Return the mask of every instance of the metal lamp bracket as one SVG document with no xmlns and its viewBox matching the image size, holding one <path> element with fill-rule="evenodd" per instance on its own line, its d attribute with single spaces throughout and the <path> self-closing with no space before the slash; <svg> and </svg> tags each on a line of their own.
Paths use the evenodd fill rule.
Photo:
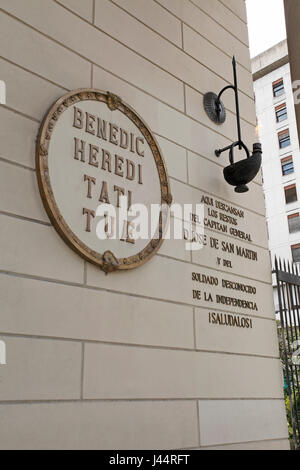
<svg viewBox="0 0 300 470">
<path fill-rule="evenodd" d="M 237 125 L 238 139 L 237 144 L 240 150 L 244 148 L 249 155 L 249 151 L 243 141 L 242 142 L 240 116 L 239 103 L 238 86 L 237 77 L 236 60 L 234 56 L 232 63 L 233 67 L 234 85 L 229 85 L 223 88 L 219 94 L 209 92 L 204 95 L 204 107 L 207 114 L 210 119 L 215 123 L 220 125 L 224 123 L 226 119 L 226 110 L 221 98 L 224 92 L 230 89 L 234 91 L 235 95 L 236 111 Z M 217 150 L 215 154 L 219 157 L 222 153 L 231 147 L 226 147 L 226 148 Z"/>
<path fill-rule="evenodd" d="M 232 62 L 233 68 L 234 84 L 223 88 L 218 95 L 212 92 L 208 92 L 204 96 L 203 104 L 208 117 L 216 124 L 220 125 L 224 123 L 226 119 L 226 110 L 221 98 L 224 92 L 230 89 L 234 91 L 236 108 L 237 131 L 238 137 L 237 141 L 229 145 L 224 148 L 215 150 L 215 156 L 220 157 L 222 153 L 229 151 L 229 157 L 230 165 L 223 170 L 225 181 L 229 184 L 235 187 L 235 192 L 242 193 L 249 191 L 247 184 L 253 180 L 258 173 L 261 166 L 262 151 L 261 144 L 257 143 L 253 145 L 253 153 L 251 157 L 248 147 L 242 142 L 239 102 L 239 98 L 237 76 L 237 70 L 235 56 Z M 240 150 L 244 150 L 246 154 L 246 159 L 234 162 L 234 150 L 237 146 Z"/>
<path fill-rule="evenodd" d="M 209 92 L 204 95 L 204 107 L 207 114 L 212 121 L 217 124 L 223 124 L 226 120 L 226 111 L 225 107 L 223 103 L 218 97 L 218 95 L 213 92 Z"/>
</svg>

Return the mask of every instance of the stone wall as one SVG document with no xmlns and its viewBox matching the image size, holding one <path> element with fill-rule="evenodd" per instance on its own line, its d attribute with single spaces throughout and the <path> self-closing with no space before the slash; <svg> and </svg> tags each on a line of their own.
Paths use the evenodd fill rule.
<svg viewBox="0 0 300 470">
<path fill-rule="evenodd" d="M 7 105 L 0 107 L 0 336 L 7 346 L 7 366 L 0 366 L 0 448 L 188 449 L 193 448 L 288 448 L 282 380 L 276 334 L 263 195 L 259 176 L 248 194 L 238 196 L 223 180 L 223 166 L 227 165 L 227 156 L 217 160 L 213 151 L 236 140 L 235 103 L 231 92 L 223 96 L 227 109 L 227 122 L 222 126 L 215 125 L 206 117 L 202 102 L 205 91 L 218 91 L 232 81 L 232 54 L 237 54 L 243 136 L 249 147 L 255 140 L 255 111 L 244 0 L 42 0 L 0 0 L 0 77 L 7 85 Z M 198 253 L 186 252 L 184 242 L 165 242 L 160 252 L 140 269 L 131 272 L 106 275 L 97 268 L 85 262 L 64 243 L 51 225 L 42 205 L 35 174 L 35 140 L 43 117 L 53 102 L 70 90 L 82 87 L 94 87 L 117 94 L 137 111 L 151 128 L 162 150 L 168 169 L 175 202 L 197 203 L 205 196 L 242 210 L 245 216 L 240 222 L 244 232 L 251 233 L 252 243 L 210 230 L 207 235 L 257 251 L 258 263 L 233 256 L 233 268 L 216 266 L 216 253 L 209 247 Z M 191 280 L 194 271 L 257 287 L 258 311 L 241 310 L 225 305 L 219 305 L 220 313 L 236 313 L 253 319 L 253 329 L 231 328 L 208 323 L 209 306 L 193 297 L 193 290 L 203 287 Z"/>
</svg>

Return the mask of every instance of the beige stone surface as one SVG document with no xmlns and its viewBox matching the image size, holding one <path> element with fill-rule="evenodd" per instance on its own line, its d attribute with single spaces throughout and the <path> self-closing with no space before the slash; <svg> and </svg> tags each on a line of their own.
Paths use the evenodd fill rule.
<svg viewBox="0 0 300 470">
<path fill-rule="evenodd" d="M 127 11 L 136 18 L 161 35 L 179 47 L 182 47 L 182 37 L 181 24 L 179 20 L 169 13 L 156 2 L 147 0 L 114 0 L 114 3 Z M 98 8 L 102 8 L 103 0 L 98 3 Z"/>
<path fill-rule="evenodd" d="M 96 9 L 95 24 L 104 31 L 108 33 L 139 53 L 164 69 L 170 71 L 174 76 L 183 78 L 186 83 L 189 83 L 197 88 L 196 81 L 199 81 L 200 76 L 210 77 L 214 80 L 215 75 L 222 76 L 224 80 L 232 81 L 232 75 L 231 60 L 229 56 L 221 52 L 213 45 L 205 39 L 197 34 L 196 39 L 193 43 L 201 52 L 201 56 L 199 61 L 199 53 L 196 53 L 191 41 L 184 36 L 184 49 L 191 56 L 196 58 L 197 62 L 181 51 L 162 39 L 150 30 L 145 29 L 140 23 L 107 0 L 96 0 Z M 239 84 L 240 90 L 250 97 L 253 97 L 253 88 L 251 82 L 251 71 L 247 71 L 243 68 L 240 78 Z M 140 41 L 135 41 L 138 36 Z"/>
<path fill-rule="evenodd" d="M 174 239 L 172 235 L 169 239 L 165 240 L 162 245 L 158 253 L 173 258 L 184 261 L 189 262 L 191 261 L 191 254 L 190 249 L 187 249 L 186 241 L 184 240 L 185 239 L 179 240 Z M 171 232 L 173 232 L 173 230 L 171 227 Z"/>
<path fill-rule="evenodd" d="M 61 8 L 58 4 L 45 0 L 44 5 L 44 15 L 41 16 L 35 0 L 28 0 L 26 7 L 22 8 L 17 0 L 2 0 L 4 10 L 15 14 L 20 18 L 38 29 L 70 47 L 84 57 L 121 76 L 148 91 L 155 86 L 156 78 L 159 91 L 163 91 L 164 101 L 168 101 L 167 96 L 175 89 L 171 85 L 172 80 L 177 89 L 177 93 L 172 93 L 171 105 L 178 102 L 179 93 L 178 89 L 180 85 L 176 79 L 175 83 L 170 75 L 152 67 L 151 82 L 147 90 L 146 84 L 150 77 L 148 71 L 150 64 L 98 30 L 92 29 L 80 19 Z M 174 57 L 172 61 L 166 68 L 169 72 L 169 67 L 176 67 L 175 76 L 182 78 L 186 82 L 200 91 L 219 90 L 228 83 L 193 59 L 176 50 L 171 44 L 159 42 L 159 47 L 155 47 L 151 41 L 153 53 L 161 53 L 166 46 L 166 59 Z M 146 34 L 143 28 L 142 40 L 135 44 L 135 49 L 147 39 Z M 94 47 L 99 40 L 102 45 L 101 49 Z M 139 74 L 132 74 L 138 66 L 140 62 Z M 79 39 L 83 36 L 87 38 L 84 42 Z M 117 55 L 119 59 L 117 62 L 112 59 Z M 67 23 L 69 28 L 64 28 Z M 141 77 L 143 82 L 138 82 Z M 245 86 L 249 86 L 248 80 Z M 152 35 L 150 40 L 154 41 Z M 254 105 L 251 97 L 253 109 Z"/>
<path fill-rule="evenodd" d="M 130 105 L 134 106 L 152 128 L 155 131 L 159 134 L 176 141 L 181 145 L 186 144 L 190 149 L 189 139 L 189 135 L 194 127 L 194 136 L 198 141 L 197 134 L 201 131 L 204 141 L 208 138 L 213 143 L 213 147 L 227 145 L 230 141 L 220 136 L 218 136 L 210 130 L 185 117 L 161 103 L 155 101 L 143 93 L 138 91 L 121 81 L 113 77 L 97 68 L 95 71 L 95 86 L 99 88 L 109 89 L 116 93 L 122 91 L 122 96 Z M 29 115 L 37 119 L 42 119 L 46 109 L 56 100 L 64 94 L 64 90 L 33 75 L 5 61 L 0 60 L 1 64 L 2 76 L 10 85 L 8 93 L 8 99 L 10 106 L 18 111 Z M 178 178 L 182 172 L 185 174 L 184 166 L 181 162 L 185 159 L 177 156 L 179 152 L 185 153 L 184 149 L 171 150 L 172 144 L 168 142 L 163 148 L 165 157 L 170 168 L 170 174 Z M 192 145 L 193 151 L 202 152 L 214 162 L 216 162 L 216 158 L 212 150 L 212 146 L 207 146 L 207 150 L 203 149 L 200 142 L 195 141 L 195 145 Z M 19 89 L 24 87 L 29 91 L 28 94 L 19 94 Z M 225 157 L 219 161 L 221 165 L 228 165 Z M 179 129 L 177 134 L 171 124 L 172 122 L 177 125 Z M 180 128 L 185 129 L 186 138 L 184 140 Z M 169 149 L 164 150 L 167 144 Z M 34 96 L 33 101 L 30 96 Z M 164 130 L 161 125 L 165 126 Z M 162 140 L 158 142 L 162 144 Z M 174 166 L 174 174 L 172 169 Z"/>
<path fill-rule="evenodd" d="M 232 13 L 221 1 L 217 0 L 210 0 L 209 2 L 201 0 L 193 0 L 193 3 L 199 6 L 199 8 L 206 12 L 209 15 L 218 23 L 223 26 L 226 30 L 230 31 L 234 36 L 238 38 L 246 45 L 248 45 L 248 32 L 246 23 L 234 15 Z M 238 34 L 236 33 L 238 30 Z"/>
<path fill-rule="evenodd" d="M 269 250 L 256 246 L 252 246 L 248 243 L 241 240 L 234 239 L 222 234 L 195 224 L 185 223 L 178 219 L 170 218 L 168 233 L 171 235 L 163 243 L 159 251 L 160 254 L 182 261 L 192 261 L 193 264 L 201 267 L 214 268 L 225 273 L 239 275 L 244 277 L 244 282 L 248 282 L 247 279 L 257 280 L 267 283 L 271 283 L 271 274 L 270 255 Z M 190 241 L 195 234 L 203 240 L 203 236 L 205 241 L 194 242 L 191 246 Z M 178 229 L 178 235 L 183 234 L 188 235 L 189 239 L 174 239 Z"/>
<path fill-rule="evenodd" d="M 0 275 L 0 332 L 24 335 L 46 336 L 81 340 L 139 344 L 154 346 L 194 349 L 193 313 L 192 308 L 164 302 L 155 301 L 83 288 L 79 288 L 51 283 Z"/>
<path fill-rule="evenodd" d="M 281 450 L 286 451 L 291 451 L 290 443 L 288 439 L 278 439 L 280 440 L 262 441 L 254 442 L 238 444 L 231 444 L 223 446 L 209 447 L 205 448 L 205 450 L 222 451 L 227 451 L 225 450 L 232 451 L 277 451 Z"/>
<path fill-rule="evenodd" d="M 190 1 L 186 2 L 182 2 L 181 0 L 158 0 L 159 3 L 181 20 L 200 34 L 215 44 L 219 48 L 230 56 L 235 53 L 239 62 L 249 70 L 251 70 L 251 68 L 248 48 L 237 38 L 232 35 L 231 32 L 223 28 L 222 25 L 215 21 L 214 17 L 209 16 L 203 9 L 199 8 L 195 3 Z"/>
<path fill-rule="evenodd" d="M 9 84 L 7 94 L 7 101 L 12 109 L 18 113 L 22 113 L 38 121 L 42 120 L 46 112 L 55 101 L 65 94 L 66 90 L 28 72 L 19 67 L 4 60 L 0 59 L 1 75 L 7 84 Z M 33 152 L 31 156 L 31 160 L 34 161 L 35 157 L 35 144 L 37 133 L 33 136 L 32 147 Z M 20 90 L 27 90 L 27 93 L 20 93 Z M 26 151 L 26 145 L 24 146 L 24 151 Z M 13 137 L 17 140 L 15 141 L 18 142 L 18 138 Z M 78 82 L 78 86 L 80 86 L 80 82 Z"/>
<path fill-rule="evenodd" d="M 125 101 L 131 105 L 140 115 L 142 115 L 153 132 L 158 135 L 167 138 L 175 143 L 216 162 L 215 149 L 229 145 L 232 141 L 215 132 L 203 125 L 162 103 L 153 99 L 146 94 L 140 91 L 107 73 L 96 66 L 94 72 L 94 86 L 97 88 L 109 89 L 114 93 L 119 93 Z M 227 166 L 228 162 L 224 159 L 220 159 L 220 165 Z"/>
<path fill-rule="evenodd" d="M 199 401 L 200 426 L 201 446 L 214 446 L 220 444 L 229 444 L 263 440 L 286 439 L 286 417 L 284 400 L 266 400 L 232 401 Z"/>
<path fill-rule="evenodd" d="M 6 212 L 17 215 L 49 223 L 49 219 L 44 209 L 39 193 L 35 171 L 25 169 L 15 166 L 3 161 L 0 161 L 0 211 Z"/>
<path fill-rule="evenodd" d="M 61 399 L 76 399 L 80 398 L 81 383 L 81 358 L 82 348 L 80 343 L 44 340 L 30 338 L 26 339 L 22 338 L 7 337 L 0 335 L 1 340 L 4 340 L 6 345 L 7 365 L 2 367 L 0 371 L 1 384 L 0 389 L 0 401 L 52 400 Z"/>
<path fill-rule="evenodd" d="M 208 120 L 201 103 L 207 90 L 217 92 L 232 81 L 231 60 L 233 54 L 237 56 L 243 136 L 249 148 L 255 140 L 256 119 L 251 80 L 245 0 L 42 0 L 0 0 L 0 78 L 7 84 L 7 107 L 0 107 L 0 210 L 11 215 L 0 215 L 0 338 L 6 340 L 8 365 L 0 369 L 0 449 L 179 449 L 199 448 L 236 449 L 288 449 L 283 397 L 283 383 L 276 336 L 265 218 L 260 175 L 250 187 L 250 192 L 242 197 L 224 182 L 222 171 L 228 164 L 228 155 L 217 160 L 214 151 L 236 140 L 234 94 L 229 92 L 223 95 L 228 117 L 224 126 L 216 126 Z M 134 108 L 155 135 L 166 160 L 175 202 L 198 204 L 204 196 L 243 210 L 245 217 L 239 217 L 237 229 L 251 234 L 252 242 L 242 242 L 234 233 L 226 237 L 216 230 L 207 230 L 207 235 L 254 250 L 258 253 L 258 264 L 230 254 L 233 268 L 216 269 L 217 251 L 207 250 L 191 256 L 183 241 L 164 243 L 159 254 L 138 270 L 105 276 L 97 267 L 87 264 L 67 246 L 47 221 L 36 185 L 34 172 L 21 166 L 34 169 L 35 141 L 39 125 L 50 106 L 68 90 L 90 86 L 113 92 Z M 249 317 L 253 322 L 253 331 L 207 324 L 210 311 Z M 192 280 L 192 273 L 245 284 L 257 289 L 257 295 L 251 295 Z M 259 311 L 215 302 L 218 294 L 256 302 Z M 200 301 L 193 297 L 193 290 L 199 291 Z"/>
<path fill-rule="evenodd" d="M 210 313 L 220 314 L 221 320 L 225 321 L 225 316 L 220 311 L 196 309 L 195 317 L 196 339 L 196 346 L 198 350 L 216 351 L 241 354 L 249 354 L 274 357 L 278 358 L 279 354 L 277 336 L 277 329 L 275 321 L 249 317 L 242 315 L 235 315 L 234 317 L 247 320 L 251 319 L 253 328 L 241 328 L 210 323 L 209 318 Z M 270 316 L 274 317 L 274 313 L 270 311 Z"/>
<path fill-rule="evenodd" d="M 233 12 L 241 19 L 242 19 L 246 24 L 247 20 L 246 4 L 244 1 L 236 0 L 223 0 L 222 3 Z"/>
<path fill-rule="evenodd" d="M 38 404 L 5 406 L 0 405 L 1 424 L 0 435 L 0 449 L 19 449 L 44 450 L 48 449 L 81 450 L 89 449 L 94 450 L 134 449 L 138 450 L 151 449 L 178 449 L 198 446 L 198 434 L 196 412 L 196 403 L 188 401 L 178 402 L 118 402 Z"/>
<path fill-rule="evenodd" d="M 0 131 L 0 157 L 4 158 L 17 163 L 33 168 L 35 167 L 35 163 L 34 159 L 35 155 L 35 140 L 38 130 L 38 124 L 2 106 L 0 109 L 0 118 L 1 122 Z M 1 74 L 2 72 L 2 67 L 3 63 L 1 63 Z"/>
<path fill-rule="evenodd" d="M 190 55 L 210 69 L 215 71 L 219 75 L 231 84 L 233 80 L 232 55 L 230 56 L 221 51 L 192 29 L 184 24 L 183 27 L 183 34 L 184 50 Z M 250 77 L 251 75 L 251 70 L 247 70 L 237 62 L 237 71 L 239 79 L 239 86 L 242 91 L 249 96 L 253 98 L 253 88 Z"/>
<path fill-rule="evenodd" d="M 161 148 L 163 157 L 167 166 L 169 176 L 173 177 L 183 182 L 187 182 L 187 154 L 186 150 L 182 147 L 173 143 L 162 137 L 156 136 L 156 139 L 160 148 Z"/>
<path fill-rule="evenodd" d="M 7 15 L 3 14 L 3 24 L 0 23 L 2 33 L 10 45 L 7 53 L 3 52 L 4 56 L 8 55 L 13 56 L 12 44 L 16 48 L 14 61 L 21 65 L 25 63 L 34 71 L 55 81 L 59 84 L 70 88 L 87 87 L 91 80 L 91 72 L 90 65 L 77 54 L 95 63 L 150 93 L 180 109 L 183 109 L 183 85 L 168 73 L 153 65 L 115 40 L 88 24 L 59 5 L 51 0 L 43 0 L 43 15 L 41 13 L 39 0 L 27 0 L 26 4 L 15 0 L 2 0 L 2 8 L 47 35 L 66 46 L 68 50 L 57 45 L 49 51 L 52 60 L 44 61 L 39 58 L 41 53 L 47 56 L 47 46 L 54 43 L 24 26 L 12 20 L 8 19 Z M 29 59 L 16 42 L 9 31 L 16 31 L 18 27 L 25 32 L 21 43 L 30 53 Z M 40 52 L 35 55 L 31 44 L 35 41 L 40 46 Z M 83 69 L 84 74 L 78 80 L 78 74 Z M 69 52 L 68 48 L 78 53 Z M 71 75 L 71 79 L 67 81 L 67 77 Z"/>
<path fill-rule="evenodd" d="M 77 55 L 41 34 L 1 11 L 0 16 L 0 29 L 1 57 L 6 58 L 11 61 L 64 87 L 69 89 L 87 86 L 90 82 L 91 70 L 91 66 L 88 62 Z M 38 15 L 40 22 L 44 18 L 45 21 L 50 21 L 46 11 L 39 8 L 40 4 L 31 5 L 27 2 L 25 3 L 15 2 L 16 9 L 13 11 L 13 2 L 6 2 L 6 0 L 1 0 L 1 8 L 6 10 L 6 6 L 10 5 L 9 13 L 20 13 L 23 8 L 29 16 Z M 60 7 L 61 11 L 67 11 Z M 27 94 L 22 93 L 23 96 Z"/>
<path fill-rule="evenodd" d="M 248 278 L 271 283 L 271 275 L 270 254 L 268 250 L 258 247 L 254 247 L 240 240 L 229 240 L 228 237 L 217 233 L 211 230 L 206 229 L 205 233 L 207 237 L 206 245 L 197 251 L 192 251 L 192 262 L 199 265 L 222 270 L 228 273 L 244 276 Z M 218 250 L 215 246 L 215 240 L 218 240 Z M 232 263 L 228 266 L 225 262 L 229 260 Z M 245 257 L 240 254 L 245 252 Z M 218 258 L 221 260 L 219 265 Z"/>
<path fill-rule="evenodd" d="M 93 6 L 94 0 L 83 0 L 85 1 L 79 0 L 56 0 L 64 6 L 70 9 L 80 16 L 91 22 L 93 22 L 93 12 L 94 8 Z"/>
<path fill-rule="evenodd" d="M 91 265 L 88 266 L 87 273 L 87 281 L 89 285 L 113 290 L 119 292 L 127 293 L 192 305 L 200 307 L 221 309 L 228 312 L 260 315 L 265 317 L 269 315 L 274 311 L 272 289 L 266 289 L 266 284 L 251 280 L 245 279 L 237 279 L 235 275 L 221 272 L 216 273 L 214 270 L 159 256 L 157 256 L 137 270 L 129 271 L 124 279 L 121 272 L 106 276 L 95 267 Z M 216 295 L 226 296 L 248 301 L 252 301 L 257 303 L 257 311 L 247 307 L 241 311 L 241 308 L 230 304 L 216 303 Z M 221 286 L 223 280 L 241 283 L 247 286 L 253 287 L 257 290 L 255 295 L 246 293 L 238 290 L 226 289 Z M 192 273 L 208 276 L 213 276 L 218 278 L 218 286 L 206 284 L 192 280 Z M 193 290 L 201 291 L 201 300 L 193 299 Z M 206 292 L 207 298 L 211 294 L 213 298 L 212 302 L 205 299 L 204 292 Z"/>
<path fill-rule="evenodd" d="M 221 213 L 232 217 L 237 220 L 237 225 L 228 224 L 228 235 L 230 235 L 230 228 L 235 228 L 251 235 L 251 239 L 253 244 L 267 248 L 268 244 L 266 230 L 266 225 L 264 208 L 262 205 L 262 198 L 260 198 L 261 204 L 252 197 L 252 204 L 250 200 L 252 193 L 249 191 L 248 199 L 246 198 L 249 202 L 248 206 L 240 195 L 234 198 L 234 202 L 227 198 L 224 200 L 218 194 L 222 194 L 223 191 L 229 195 L 230 191 L 234 192 L 234 188 L 224 189 L 225 183 L 222 182 L 215 187 L 209 188 L 209 181 L 205 181 L 205 175 L 207 178 L 210 173 L 209 165 L 203 164 L 203 174 L 198 173 L 202 159 L 196 156 L 194 157 L 189 155 L 189 162 L 192 162 L 191 169 L 189 173 L 193 173 L 192 180 L 198 186 L 203 185 L 210 189 L 209 193 L 192 186 L 186 185 L 173 179 L 171 182 L 171 187 L 174 203 L 187 204 L 191 204 L 196 211 L 197 204 L 201 204 L 202 196 L 211 198 L 215 201 L 226 204 L 244 212 L 244 218 L 236 217 L 232 213 L 216 209 Z M 210 216 L 208 210 L 214 210 L 215 207 L 205 204 L 204 216 L 210 220 L 214 221 L 214 217 Z M 255 192 L 256 185 L 252 184 L 250 187 L 253 192 L 257 193 L 262 190 L 258 187 Z M 257 213 L 247 210 L 253 208 Z M 216 218 L 217 223 L 222 221 Z"/>
<path fill-rule="evenodd" d="M 65 244 L 53 228 L 36 223 L 25 221 L 11 217 L 0 215 L 0 270 L 62 280 L 72 282 L 83 283 L 83 260 L 69 248 Z"/>
<path fill-rule="evenodd" d="M 283 392 L 279 361 L 271 359 L 223 354 L 215 354 L 203 352 L 192 352 L 163 350 L 110 345 L 87 344 L 85 348 L 84 363 L 84 391 L 83 395 L 85 399 L 118 399 L 122 398 L 131 399 L 159 399 L 208 398 L 212 399 L 257 398 L 282 398 Z M 249 407 L 247 418 L 241 414 L 241 425 L 251 418 L 253 407 Z M 278 410 L 274 409 L 274 418 L 269 418 L 278 420 Z M 207 438 L 204 443 L 214 444 L 219 441 L 212 442 Z M 229 434 L 226 442 L 232 442 Z M 276 437 L 285 437 L 284 432 Z M 271 410 L 266 408 L 267 417 Z M 200 424 L 202 417 L 202 408 L 200 414 Z M 282 418 L 283 407 L 279 416 Z M 210 431 L 205 430 L 208 437 Z M 206 421 L 204 414 L 203 426 Z M 218 412 L 215 417 L 217 423 Z"/>
</svg>

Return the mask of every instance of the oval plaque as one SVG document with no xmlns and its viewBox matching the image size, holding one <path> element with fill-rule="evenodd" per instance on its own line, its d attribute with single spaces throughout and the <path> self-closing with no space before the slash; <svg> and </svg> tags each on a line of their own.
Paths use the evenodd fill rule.
<svg viewBox="0 0 300 470">
<path fill-rule="evenodd" d="M 56 102 L 46 116 L 41 127 L 37 141 L 36 160 L 38 183 L 45 208 L 55 228 L 72 249 L 86 260 L 99 266 L 106 272 L 136 268 L 145 262 L 156 253 L 163 241 L 163 234 L 168 222 L 168 209 L 172 200 L 166 167 L 159 147 L 150 130 L 134 110 L 115 95 L 94 89 L 80 89 L 67 94 Z M 133 208 L 135 204 L 141 204 L 147 209 L 149 226 L 148 237 L 133 238 L 130 234 L 132 227 L 128 220 L 122 228 L 120 214 L 125 195 L 126 199 L 126 210 Z M 151 226 L 151 209 L 154 205 L 159 208 L 156 227 Z M 107 212 L 101 219 L 101 207 L 113 208 L 117 217 L 109 219 Z M 105 237 L 99 237 L 98 226 L 101 220 L 103 230 Z M 118 226 L 119 233 L 115 238 Z"/>
</svg>

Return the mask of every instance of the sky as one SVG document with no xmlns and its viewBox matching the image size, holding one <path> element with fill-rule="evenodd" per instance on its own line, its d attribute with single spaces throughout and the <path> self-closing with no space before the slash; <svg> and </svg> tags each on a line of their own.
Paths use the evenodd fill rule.
<svg viewBox="0 0 300 470">
<path fill-rule="evenodd" d="M 247 8 L 249 33 L 250 49 L 251 58 L 268 49 L 279 42 L 286 38 L 286 32 L 284 11 L 283 0 L 246 0 Z"/>
</svg>

